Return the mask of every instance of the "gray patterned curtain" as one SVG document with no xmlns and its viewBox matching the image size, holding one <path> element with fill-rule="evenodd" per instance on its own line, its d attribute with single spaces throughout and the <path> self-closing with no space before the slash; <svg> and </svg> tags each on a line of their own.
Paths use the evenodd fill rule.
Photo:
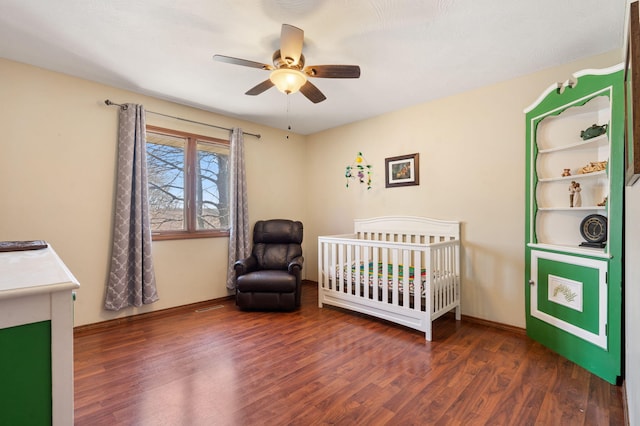
<svg viewBox="0 0 640 426">
<path fill-rule="evenodd" d="M 105 300 L 105 309 L 116 311 L 128 306 L 140 306 L 158 301 L 151 251 L 151 232 L 149 218 L 149 213 L 145 142 L 146 138 L 145 113 L 143 105 L 127 104 L 120 108 L 118 136 L 118 161 L 116 197 L 111 265 Z"/>
<path fill-rule="evenodd" d="M 239 128 L 233 128 L 231 136 L 231 146 L 230 161 L 231 165 L 230 178 L 231 191 L 230 208 L 230 224 L 229 247 L 227 282 L 227 287 L 230 292 L 235 291 L 235 283 L 234 278 L 235 272 L 233 266 L 236 260 L 250 256 L 250 246 L 248 212 L 247 192 L 245 174 L 244 148 L 243 131 Z"/>
</svg>

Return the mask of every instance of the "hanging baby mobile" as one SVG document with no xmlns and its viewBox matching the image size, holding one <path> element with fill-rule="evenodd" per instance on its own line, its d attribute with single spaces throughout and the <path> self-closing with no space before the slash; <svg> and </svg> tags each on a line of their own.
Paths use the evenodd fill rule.
<svg viewBox="0 0 640 426">
<path fill-rule="evenodd" d="M 371 172 L 372 166 L 367 163 L 363 156 L 361 152 L 358 152 L 353 164 L 346 166 L 345 175 L 347 180 L 346 185 L 347 189 L 349 186 L 350 179 L 357 180 L 361 183 L 367 185 L 367 189 L 371 189 Z"/>
</svg>

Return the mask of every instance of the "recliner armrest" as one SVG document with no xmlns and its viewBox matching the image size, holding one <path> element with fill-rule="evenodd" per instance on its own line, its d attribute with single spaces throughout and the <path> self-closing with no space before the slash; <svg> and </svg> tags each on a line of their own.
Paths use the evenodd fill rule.
<svg viewBox="0 0 640 426">
<path fill-rule="evenodd" d="M 234 263 L 234 267 L 237 276 L 243 275 L 247 273 L 251 272 L 257 269 L 257 260 L 253 255 L 244 259 L 239 260 Z"/>
<path fill-rule="evenodd" d="M 303 266 L 304 259 L 303 256 L 299 256 L 295 258 L 288 264 L 288 271 L 289 273 L 293 273 L 300 272 Z"/>
</svg>

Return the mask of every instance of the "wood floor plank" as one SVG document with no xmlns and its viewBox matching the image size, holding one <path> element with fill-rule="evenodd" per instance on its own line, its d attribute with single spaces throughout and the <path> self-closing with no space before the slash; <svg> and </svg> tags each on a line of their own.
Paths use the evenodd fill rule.
<svg viewBox="0 0 640 426">
<path fill-rule="evenodd" d="M 489 425 L 522 424 L 623 425 L 622 390 L 609 384 L 519 333 L 445 316 L 435 321 L 433 342 L 426 342 L 423 333 L 362 315 L 335 308 L 318 309 L 316 286 L 304 284 L 302 309 L 288 313 L 240 312 L 231 300 L 212 303 L 217 308 L 198 312 L 193 309 L 176 309 L 159 317 L 147 316 L 76 332 L 75 338 L 75 425 L 276 425 L 344 424 Z"/>
</svg>

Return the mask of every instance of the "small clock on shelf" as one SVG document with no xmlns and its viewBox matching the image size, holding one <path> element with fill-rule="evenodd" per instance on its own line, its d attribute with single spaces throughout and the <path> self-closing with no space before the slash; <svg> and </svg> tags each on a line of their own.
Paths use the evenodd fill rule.
<svg viewBox="0 0 640 426">
<path fill-rule="evenodd" d="M 597 214 L 592 214 L 585 217 L 580 224 L 580 232 L 582 236 L 586 241 L 580 244 L 580 246 L 598 248 L 604 248 L 607 240 L 607 219 L 605 216 Z"/>
</svg>

